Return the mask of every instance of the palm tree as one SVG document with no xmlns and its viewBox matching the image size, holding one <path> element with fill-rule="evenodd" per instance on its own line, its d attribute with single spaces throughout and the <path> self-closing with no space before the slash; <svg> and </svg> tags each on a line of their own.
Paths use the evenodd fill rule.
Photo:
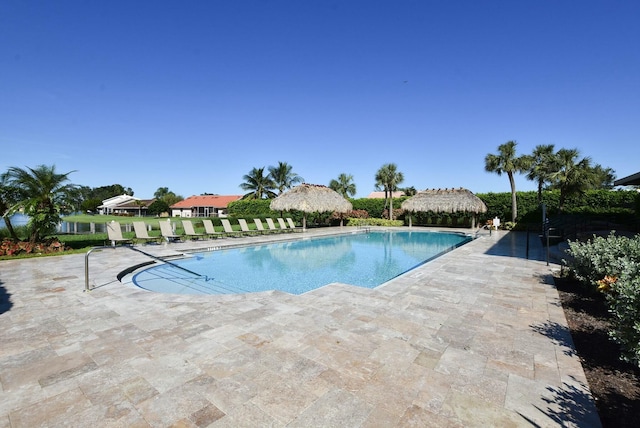
<svg viewBox="0 0 640 428">
<path fill-rule="evenodd" d="M 393 163 L 389 163 L 382 166 L 377 172 L 375 177 L 376 185 L 384 189 L 385 195 L 385 206 L 388 197 L 389 205 L 389 220 L 393 220 L 393 201 L 392 192 L 397 190 L 399 184 L 401 184 L 404 180 L 404 175 L 400 172 L 397 171 L 397 165 Z"/>
<path fill-rule="evenodd" d="M 14 212 L 21 207 L 30 218 L 28 225 L 30 233 L 29 240 L 33 243 L 38 242 L 48 234 L 53 232 L 61 220 L 61 213 L 67 203 L 67 198 L 76 186 L 72 184 L 67 184 L 68 176 L 72 171 L 65 174 L 57 174 L 54 166 L 40 165 L 33 169 L 29 168 L 25 169 L 14 167 L 8 168 L 7 175 L 8 185 L 16 189 L 17 201 L 9 211 Z"/>
<path fill-rule="evenodd" d="M 417 194 L 417 191 L 414 186 L 403 188 L 404 196 L 413 196 Z"/>
<path fill-rule="evenodd" d="M 273 183 L 273 187 L 278 190 L 278 195 L 291 188 L 296 184 L 304 182 L 304 179 L 300 176 L 292 171 L 292 167 L 285 162 L 279 162 L 277 167 L 271 166 L 267 167 L 269 172 L 268 177 Z"/>
<path fill-rule="evenodd" d="M 169 206 L 173 205 L 180 201 L 184 200 L 184 196 L 175 194 L 172 190 L 171 192 L 168 187 L 159 187 L 154 194 L 154 199 L 160 200 L 164 202 Z"/>
<path fill-rule="evenodd" d="M 5 173 L 0 176 L 0 214 L 10 235 L 13 240 L 17 241 L 18 239 L 17 235 L 14 229 L 10 218 L 13 213 L 11 212 L 11 208 L 15 203 L 17 199 L 16 190 L 8 184 L 9 176 Z"/>
<path fill-rule="evenodd" d="M 154 198 L 157 199 L 163 199 L 169 192 L 169 188 L 167 187 L 159 187 L 154 194 Z"/>
<path fill-rule="evenodd" d="M 559 149 L 556 155 L 558 166 L 558 170 L 550 176 L 553 182 L 552 186 L 560 190 L 559 205 L 559 211 L 562 212 L 567 198 L 577 193 L 581 193 L 588 189 L 595 187 L 595 183 L 599 177 L 595 169 L 591 167 L 591 159 L 587 157 L 577 160 L 580 155 L 578 149 Z"/>
<path fill-rule="evenodd" d="M 353 175 L 344 173 L 341 173 L 337 179 L 332 179 L 329 184 L 329 188 L 337 192 L 346 198 L 350 196 L 354 196 L 356 193 L 356 186 L 353 180 Z"/>
<path fill-rule="evenodd" d="M 265 167 L 260 168 L 254 168 L 247 174 L 243 176 L 244 182 L 239 186 L 244 190 L 249 190 L 250 192 L 244 195 L 242 199 L 255 199 L 272 198 L 276 196 L 274 191 L 275 184 L 269 176 L 264 174 Z"/>
<path fill-rule="evenodd" d="M 598 164 L 596 164 L 592 169 L 594 176 L 594 189 L 611 189 L 614 187 L 615 175 L 615 171 L 610 168 L 605 168 Z"/>
<path fill-rule="evenodd" d="M 555 170 L 554 144 L 548 145 L 537 145 L 531 155 L 526 157 L 529 168 L 527 175 L 527 179 L 538 182 L 537 183 L 538 204 L 542 204 L 542 191 L 544 184 L 550 181 L 550 176 Z"/>
<path fill-rule="evenodd" d="M 509 179 L 512 197 L 512 217 L 511 221 L 515 223 L 517 216 L 517 206 L 516 191 L 514 173 L 525 171 L 528 167 L 528 159 L 525 157 L 516 157 L 516 147 L 517 143 L 513 140 L 503 144 L 498 147 L 498 154 L 488 154 L 485 158 L 485 170 L 488 172 L 494 172 L 501 176 L 505 172 Z"/>
</svg>

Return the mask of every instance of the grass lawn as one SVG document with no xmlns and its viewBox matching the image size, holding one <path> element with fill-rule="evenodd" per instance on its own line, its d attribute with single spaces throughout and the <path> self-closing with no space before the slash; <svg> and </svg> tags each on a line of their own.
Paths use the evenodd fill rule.
<svg viewBox="0 0 640 428">
<path fill-rule="evenodd" d="M 131 217 L 108 215 L 96 215 L 80 214 L 76 215 L 66 216 L 62 219 L 67 222 L 90 223 L 107 223 L 113 221 L 121 223 L 131 223 L 134 221 L 142 221 L 147 224 L 151 224 L 153 228 L 159 228 L 158 222 L 162 220 L 166 221 L 167 218 L 149 217 Z"/>
<path fill-rule="evenodd" d="M 159 221 L 168 221 L 167 217 L 160 218 L 156 217 L 138 217 L 134 216 L 130 217 L 109 215 L 96 215 L 80 214 L 78 215 L 66 216 L 62 219 L 67 223 L 104 224 L 113 221 L 123 224 L 131 224 L 135 221 L 140 221 L 152 227 L 148 234 L 151 236 L 161 236 Z M 66 246 L 70 250 L 60 253 L 54 253 L 46 255 L 58 255 L 87 252 L 91 248 L 110 244 L 107 233 L 79 234 L 58 233 L 51 236 L 56 238 Z M 33 257 L 41 257 L 44 255 L 30 254 L 20 254 L 11 256 L 0 256 L 0 260 Z M 204 233 L 205 231 L 202 225 L 201 219 L 190 218 L 194 225 L 194 230 L 198 233 Z M 176 233 L 182 235 L 184 232 L 181 222 L 182 218 L 170 218 L 176 227 Z M 133 230 L 129 232 L 123 231 L 122 233 L 124 238 L 135 240 L 135 233 Z M 23 232 L 19 227 L 17 228 L 18 236 L 24 239 Z M 233 223 L 232 228 L 235 230 L 240 230 L 239 225 Z M 216 225 L 216 230 L 221 231 L 221 227 Z M 255 225 L 248 225 L 253 229 Z"/>
</svg>

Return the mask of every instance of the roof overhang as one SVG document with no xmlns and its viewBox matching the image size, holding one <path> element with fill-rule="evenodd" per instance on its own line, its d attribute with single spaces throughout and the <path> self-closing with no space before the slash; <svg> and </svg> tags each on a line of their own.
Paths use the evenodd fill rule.
<svg viewBox="0 0 640 428">
<path fill-rule="evenodd" d="M 623 186 L 640 185 L 640 172 L 637 173 L 614 181 L 614 186 Z"/>
</svg>

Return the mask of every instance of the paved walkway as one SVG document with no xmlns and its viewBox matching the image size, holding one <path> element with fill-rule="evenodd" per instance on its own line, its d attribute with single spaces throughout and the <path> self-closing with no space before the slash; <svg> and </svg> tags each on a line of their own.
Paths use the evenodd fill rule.
<svg viewBox="0 0 640 428">
<path fill-rule="evenodd" d="M 532 238 L 530 256 L 526 259 L 526 237 L 523 233 L 481 231 L 478 239 L 373 291 L 336 283 L 298 297 L 278 292 L 228 296 L 176 296 L 143 292 L 114 279 L 123 267 L 149 260 L 144 256 L 123 248 L 91 253 L 90 292 L 85 292 L 84 255 L 0 262 L 0 428 L 49 426 L 106 427 L 372 427 L 601 426 L 579 360 L 576 354 L 550 273 L 559 266 L 547 266 L 539 240 Z M 263 239 L 255 237 L 193 243 L 143 246 L 146 251 L 164 255 L 200 245 L 209 246 Z"/>
</svg>

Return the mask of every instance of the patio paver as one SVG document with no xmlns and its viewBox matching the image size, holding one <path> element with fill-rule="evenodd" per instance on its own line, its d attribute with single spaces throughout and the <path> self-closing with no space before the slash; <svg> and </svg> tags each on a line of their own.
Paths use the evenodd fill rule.
<svg viewBox="0 0 640 428">
<path fill-rule="evenodd" d="M 297 297 L 277 291 L 244 295 L 182 296 L 149 293 L 116 280 L 116 275 L 125 267 L 148 261 L 145 256 L 119 247 L 90 255 L 90 292 L 85 292 L 84 255 L 1 261 L 0 348 L 0 427 L 71 426 L 233 427 L 244 426 L 303 427 L 483 426 L 601 426 L 552 278 L 553 263 L 547 267 L 540 241 L 531 238 L 529 259 L 525 258 L 526 237 L 522 232 L 479 232 L 479 238 L 374 290 L 335 283 Z M 137 247 L 156 255 L 179 253 L 195 247 L 220 246 L 279 239 L 298 239 L 304 234 L 275 235 Z M 309 230 L 304 236 L 328 232 Z"/>
</svg>

